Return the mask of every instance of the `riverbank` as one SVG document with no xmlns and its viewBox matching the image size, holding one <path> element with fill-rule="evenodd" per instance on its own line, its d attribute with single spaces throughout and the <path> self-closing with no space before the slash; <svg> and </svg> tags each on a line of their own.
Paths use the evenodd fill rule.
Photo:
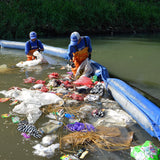
<svg viewBox="0 0 160 160">
<path fill-rule="evenodd" d="M 72 31 L 78 31 L 82 34 L 95 35 L 111 35 L 129 33 L 129 34 L 144 33 L 155 33 L 160 31 L 160 1 L 149 1 L 127 0 L 102 0 L 97 4 L 97 0 L 75 0 L 66 1 L 64 0 L 56 0 L 52 1 L 48 0 L 28 1 L 22 0 L 17 3 L 17 1 L 1 1 L 1 14 L 0 35 L 0 39 L 16 40 L 22 38 L 28 39 L 28 34 L 31 30 L 35 30 L 37 32 L 39 37 L 45 37 L 52 38 L 50 37 L 60 36 L 64 35 L 69 36 Z"/>
</svg>

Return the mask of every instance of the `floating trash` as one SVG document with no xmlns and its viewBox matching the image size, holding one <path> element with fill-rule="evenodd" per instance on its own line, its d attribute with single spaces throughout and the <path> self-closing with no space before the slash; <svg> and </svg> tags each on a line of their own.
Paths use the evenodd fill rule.
<svg viewBox="0 0 160 160">
<path fill-rule="evenodd" d="M 99 148 L 109 151 L 114 151 L 124 149 L 129 149 L 131 143 L 133 138 L 133 132 L 127 133 L 127 134 L 116 127 L 109 127 L 99 126 L 101 127 L 97 127 L 95 132 L 74 132 L 64 136 L 61 139 L 61 145 L 65 144 L 65 146 L 67 145 L 71 145 L 76 146 L 85 144 L 86 147 L 88 143 L 90 147 L 91 143 L 95 145 Z"/>
<path fill-rule="evenodd" d="M 55 79 L 59 78 L 59 74 L 55 72 L 52 73 L 48 75 L 49 79 L 51 79 L 55 78 Z"/>
<path fill-rule="evenodd" d="M 35 83 L 36 79 L 33 77 L 28 77 L 27 79 L 23 79 L 24 81 L 24 83 Z"/>
<path fill-rule="evenodd" d="M 32 147 L 36 150 L 33 151 L 34 154 L 40 156 L 50 158 L 54 155 L 56 149 L 59 148 L 60 144 L 58 143 L 54 144 L 53 144 L 47 147 L 44 146 L 40 144 L 38 144 Z"/>
<path fill-rule="evenodd" d="M 21 132 L 28 133 L 30 135 L 35 137 L 36 138 L 41 138 L 42 136 L 39 132 L 34 125 L 28 124 L 28 122 L 26 121 L 20 121 L 18 125 L 18 126 L 17 130 Z"/>
<path fill-rule="evenodd" d="M 8 105 L 11 105 L 12 106 L 17 104 L 18 102 L 18 100 L 14 100 L 13 102 Z"/>
<path fill-rule="evenodd" d="M 34 83 L 39 84 L 45 84 L 47 82 L 42 80 L 38 80 Z"/>
<path fill-rule="evenodd" d="M 38 129 L 40 133 L 45 134 L 43 133 L 48 134 L 53 133 L 55 131 L 64 124 L 63 123 L 63 122 L 53 120 L 49 122 L 44 126 Z"/>
<path fill-rule="evenodd" d="M 143 145 L 135 146 L 136 147 L 131 147 L 131 157 L 135 158 L 137 160 L 143 160 L 141 159 L 146 160 L 159 160 L 160 158 L 160 148 L 156 147 L 151 141 L 146 141 Z"/>
<path fill-rule="evenodd" d="M 12 117 L 12 122 L 15 123 L 15 124 L 20 122 L 20 118 L 16 116 L 17 117 Z"/>
<path fill-rule="evenodd" d="M 21 133 L 22 136 L 27 139 L 31 138 L 31 136 L 23 132 L 24 133 Z"/>
<path fill-rule="evenodd" d="M 9 100 L 11 99 L 9 98 L 0 98 L 0 102 L 3 103 L 8 101 Z"/>
<path fill-rule="evenodd" d="M 2 114 L 1 117 L 3 118 L 7 118 L 11 116 L 10 114 Z"/>
<path fill-rule="evenodd" d="M 80 160 L 78 158 L 72 155 L 67 154 L 62 156 L 59 158 L 62 160 Z"/>
<path fill-rule="evenodd" d="M 105 111 L 104 113 L 105 109 L 101 109 L 97 110 L 99 109 L 94 109 L 91 114 L 92 114 L 93 117 L 99 118 L 100 117 L 104 117 L 105 113 Z"/>
<path fill-rule="evenodd" d="M 55 134 L 51 135 L 47 135 L 42 138 L 41 144 L 45 146 L 49 146 L 50 145 L 54 142 L 57 137 L 57 135 L 53 135 Z"/>
<path fill-rule="evenodd" d="M 66 125 L 67 126 L 65 127 L 71 131 L 75 131 L 88 132 L 88 131 L 91 132 L 91 131 L 95 131 L 95 127 L 92 125 L 88 123 L 84 123 L 76 122 L 74 124 L 70 124 Z"/>
<path fill-rule="evenodd" d="M 73 114 L 65 113 L 65 117 L 69 119 L 72 119 L 76 117 L 73 115 Z"/>
</svg>

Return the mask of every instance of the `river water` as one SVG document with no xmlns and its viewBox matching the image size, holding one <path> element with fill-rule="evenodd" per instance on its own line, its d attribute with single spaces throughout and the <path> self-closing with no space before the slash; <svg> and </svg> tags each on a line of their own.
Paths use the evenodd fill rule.
<svg viewBox="0 0 160 160">
<path fill-rule="evenodd" d="M 137 36 L 115 37 L 91 37 L 92 47 L 93 47 L 92 58 L 95 61 L 101 64 L 107 68 L 109 72 L 111 77 L 116 77 L 121 79 L 125 81 L 139 90 L 145 92 L 148 97 L 160 107 L 160 93 L 159 95 L 160 87 L 160 82 L 159 65 L 160 53 L 159 55 L 160 47 L 160 35 L 150 35 L 148 36 L 140 35 Z M 0 71 L 0 90 L 8 90 L 11 86 L 25 87 L 29 86 L 23 83 L 23 79 L 24 79 L 30 76 L 34 77 L 37 79 L 45 79 L 48 74 L 52 72 L 56 72 L 63 73 L 64 71 L 59 69 L 67 62 L 60 58 L 51 57 L 56 61 L 53 71 L 53 66 L 48 65 L 44 65 L 38 66 L 28 70 L 20 69 L 15 67 L 15 64 L 26 59 L 25 55 L 23 50 L 9 49 L 4 49 L 4 48 L 0 50 L 0 65 L 7 64 L 7 68 L 1 66 Z M 36 160 L 48 159 L 39 157 L 33 155 L 31 146 L 32 142 L 23 140 L 17 130 L 17 126 L 5 119 L 0 119 L 0 135 L 1 139 L 0 148 L 0 159 L 7 160 L 14 160 L 12 159 L 21 160 L 19 159 L 27 160 L 29 159 Z M 69 37 L 64 38 L 42 39 L 42 43 L 49 45 L 63 48 L 67 48 L 69 41 Z M 110 158 L 116 160 L 131 159 L 129 154 L 123 153 L 123 151 L 117 154 L 108 153 Z M 0 114 L 7 113 L 14 107 L 9 105 L 8 101 L 7 103 L 0 103 Z M 146 134 L 142 132 L 139 133 L 153 140 L 158 144 L 157 140 L 150 137 Z M 92 155 L 89 159 L 94 159 Z M 52 158 L 56 160 L 60 158 Z"/>
</svg>

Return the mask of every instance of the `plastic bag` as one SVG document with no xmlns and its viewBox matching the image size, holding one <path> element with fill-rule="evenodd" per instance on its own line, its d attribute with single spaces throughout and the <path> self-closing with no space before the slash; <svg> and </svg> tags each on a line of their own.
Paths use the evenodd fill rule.
<svg viewBox="0 0 160 160">
<path fill-rule="evenodd" d="M 83 132 L 90 131 L 95 131 L 95 130 L 94 126 L 88 123 L 83 123 L 77 122 L 73 124 L 70 124 L 66 125 L 66 129 L 67 128 L 72 131 L 85 131 Z"/>
<path fill-rule="evenodd" d="M 2 102 L 3 103 L 8 101 L 9 100 L 11 99 L 9 98 L 0 98 L 0 102 Z"/>
<path fill-rule="evenodd" d="M 38 80 L 34 83 L 39 84 L 45 84 L 47 82 L 42 80 Z"/>
<path fill-rule="evenodd" d="M 27 79 L 23 79 L 24 81 L 24 83 L 33 83 L 37 80 L 33 77 L 28 77 Z"/>
<path fill-rule="evenodd" d="M 146 160 L 159 160 L 160 158 L 160 149 L 154 145 L 151 141 L 146 141 L 143 145 L 132 147 L 131 148 L 131 157 L 135 158 L 137 160 L 143 160 L 141 159 Z"/>
<path fill-rule="evenodd" d="M 92 87 L 93 83 L 91 79 L 85 76 L 82 76 L 77 80 L 72 83 L 75 84 L 77 86 L 85 86 L 83 85 L 90 87 Z"/>
<path fill-rule="evenodd" d="M 55 79 L 59 78 L 59 74 L 55 72 L 52 73 L 48 75 L 49 79 L 51 79 L 55 78 Z"/>
<path fill-rule="evenodd" d="M 78 68 L 75 76 L 76 78 L 77 79 L 82 76 L 88 77 L 92 74 L 93 70 L 92 66 L 91 65 L 89 59 L 88 61 L 88 57 L 86 60 L 84 60 Z"/>
<path fill-rule="evenodd" d="M 67 155 L 69 154 L 65 155 L 64 155 L 59 158 L 62 160 L 80 160 L 78 158 L 72 155 Z"/>
<path fill-rule="evenodd" d="M 98 95 L 88 94 L 90 95 L 87 95 L 84 99 L 84 101 L 95 101 L 99 100 L 100 96 Z"/>
<path fill-rule="evenodd" d="M 70 95 L 71 98 L 75 100 L 81 101 L 85 100 L 83 99 L 85 98 L 80 95 L 74 93 Z"/>
<path fill-rule="evenodd" d="M 47 135 L 42 138 L 42 143 L 41 141 L 42 145 L 47 146 L 51 145 L 55 140 L 57 137 L 57 135 L 53 135 L 55 134 L 51 135 Z"/>
<path fill-rule="evenodd" d="M 42 146 L 44 145 L 38 144 L 32 147 L 36 150 L 32 153 L 34 153 L 36 155 L 44 157 L 51 158 L 54 154 L 56 149 L 59 148 L 60 144 L 59 146 L 59 143 L 55 143 L 57 144 L 53 144 L 47 147 Z"/>
<path fill-rule="evenodd" d="M 26 121 L 20 121 L 18 125 L 18 126 L 17 130 L 21 132 L 28 133 L 28 135 L 33 136 L 36 138 L 41 138 L 42 136 L 34 125 L 28 124 L 28 122 Z"/>
<path fill-rule="evenodd" d="M 48 92 L 49 90 L 46 86 L 42 86 L 40 90 L 42 92 Z"/>
</svg>

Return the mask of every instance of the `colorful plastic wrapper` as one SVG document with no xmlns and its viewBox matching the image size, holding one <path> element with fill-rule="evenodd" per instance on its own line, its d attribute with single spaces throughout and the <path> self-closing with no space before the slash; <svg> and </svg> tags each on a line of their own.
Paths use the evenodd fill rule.
<svg viewBox="0 0 160 160">
<path fill-rule="evenodd" d="M 65 117 L 69 119 L 73 119 L 75 116 L 73 114 L 65 113 Z"/>
<path fill-rule="evenodd" d="M 17 117 L 12 117 L 12 122 L 15 123 L 15 124 L 20 122 L 20 118 L 16 116 Z"/>
<path fill-rule="evenodd" d="M 48 75 L 49 79 L 51 79 L 55 78 L 55 79 L 59 78 L 59 74 L 55 72 L 52 73 Z"/>
<path fill-rule="evenodd" d="M 79 160 L 79 159 L 72 155 L 67 155 L 69 154 L 65 155 L 64 155 L 59 158 L 62 160 Z"/>
<path fill-rule="evenodd" d="M 11 105 L 12 106 L 17 104 L 18 102 L 18 100 L 14 100 L 13 102 L 8 105 Z"/>
<path fill-rule="evenodd" d="M 33 77 L 28 77 L 27 79 L 23 79 L 24 81 L 24 83 L 35 83 L 36 79 Z"/>
<path fill-rule="evenodd" d="M 10 114 L 2 114 L 1 117 L 3 118 L 7 118 L 11 116 Z"/>
<path fill-rule="evenodd" d="M 24 133 L 21 133 L 22 136 L 27 139 L 31 137 L 31 136 L 23 132 Z"/>
<path fill-rule="evenodd" d="M 67 124 L 66 128 L 67 128 L 72 131 L 81 131 L 85 132 L 89 131 L 92 132 L 90 131 L 95 131 L 95 127 L 92 125 L 88 123 L 84 123 L 76 122 L 73 124 Z"/>
<path fill-rule="evenodd" d="M 90 87 L 94 84 L 93 83 L 91 79 L 87 77 L 83 76 L 81 77 L 77 80 L 73 82 L 76 86 L 83 86 L 84 85 Z"/>
<path fill-rule="evenodd" d="M 4 103 L 5 102 L 11 99 L 9 98 L 0 98 L 0 102 Z"/>
<path fill-rule="evenodd" d="M 136 147 L 131 147 L 131 157 L 135 158 L 137 160 L 143 160 L 141 159 L 146 160 L 159 160 L 160 158 L 160 149 L 154 145 L 151 141 L 146 141 L 143 145 L 135 146 Z"/>
</svg>

